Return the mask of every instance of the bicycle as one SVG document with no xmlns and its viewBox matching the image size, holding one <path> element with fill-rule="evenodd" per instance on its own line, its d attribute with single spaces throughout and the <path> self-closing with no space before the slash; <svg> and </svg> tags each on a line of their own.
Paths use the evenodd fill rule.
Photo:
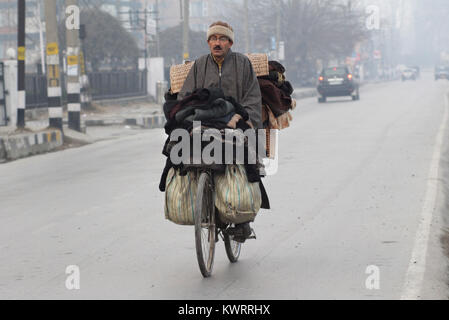
<svg viewBox="0 0 449 320">
<path fill-rule="evenodd" d="M 235 237 L 228 232 L 236 226 L 233 224 L 227 224 L 220 221 L 215 208 L 215 196 L 214 173 L 213 169 L 207 169 L 201 169 L 198 184 L 197 195 L 194 213 L 195 227 L 195 236 L 196 250 L 199 267 L 203 277 L 207 278 L 211 276 L 213 267 L 215 252 L 215 245 L 218 241 L 220 236 L 224 242 L 227 256 L 231 263 L 236 263 L 240 256 L 242 244 L 232 239 Z"/>
</svg>

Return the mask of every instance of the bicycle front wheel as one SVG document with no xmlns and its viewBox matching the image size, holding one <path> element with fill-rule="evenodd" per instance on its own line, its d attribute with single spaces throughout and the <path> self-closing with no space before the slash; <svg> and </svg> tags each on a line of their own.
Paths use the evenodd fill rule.
<svg viewBox="0 0 449 320">
<path fill-rule="evenodd" d="M 198 185 L 195 212 L 195 238 L 197 258 L 202 275 L 206 278 L 211 276 L 214 260 L 216 237 L 215 214 L 215 208 L 213 196 L 213 185 L 211 175 L 205 172 L 200 175 Z"/>
</svg>

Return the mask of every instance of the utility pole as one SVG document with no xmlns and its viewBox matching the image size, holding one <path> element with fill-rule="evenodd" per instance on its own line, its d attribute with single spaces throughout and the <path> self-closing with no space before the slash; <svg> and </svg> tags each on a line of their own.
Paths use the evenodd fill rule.
<svg viewBox="0 0 449 320">
<path fill-rule="evenodd" d="M 40 46 L 41 62 L 41 70 L 42 74 L 45 74 L 46 73 L 45 68 L 45 53 L 44 46 L 43 29 L 41 17 L 41 8 L 40 1 L 37 1 L 37 12 L 36 14 L 38 19 L 39 31 L 39 42 Z"/>
<path fill-rule="evenodd" d="M 280 46 L 281 28 L 281 0 L 277 0 L 277 8 L 276 27 L 276 59 L 279 60 Z"/>
<path fill-rule="evenodd" d="M 85 110 L 91 107 L 91 96 L 89 90 L 89 79 L 87 75 L 86 68 L 85 56 L 84 51 L 84 41 L 87 35 L 85 25 L 80 25 L 79 37 L 80 39 L 80 52 L 79 56 L 80 76 L 80 82 L 81 86 L 80 91 L 80 96 L 81 108 Z"/>
<path fill-rule="evenodd" d="M 155 10 L 156 18 L 155 16 L 156 26 L 156 56 L 158 57 L 162 56 L 160 54 L 160 30 L 159 23 L 160 19 L 159 10 L 159 1 L 157 0 L 155 2 Z"/>
<path fill-rule="evenodd" d="M 79 31 L 74 25 L 70 27 L 66 25 L 66 37 L 67 59 L 67 92 L 68 114 L 68 125 L 70 129 L 81 132 L 80 113 L 81 109 L 80 98 L 80 84 L 79 61 L 80 48 Z M 78 0 L 66 0 L 66 8 L 73 6 L 78 7 Z"/>
<path fill-rule="evenodd" d="M 17 116 L 17 128 L 25 128 L 25 107 L 26 103 L 25 86 L 25 12 L 26 14 L 25 0 L 18 0 L 18 48 L 17 52 L 18 68 L 18 93 Z"/>
<path fill-rule="evenodd" d="M 189 60 L 189 32 L 190 26 L 189 28 L 190 8 L 190 1 L 188 0 L 184 0 L 183 21 L 183 60 Z"/>
<path fill-rule="evenodd" d="M 48 99 L 49 121 L 49 126 L 63 130 L 63 112 L 61 94 L 62 94 L 60 76 L 59 53 L 57 23 L 56 0 L 45 0 L 45 10 L 46 32 L 46 39 L 47 43 L 46 47 L 47 61 L 47 77 Z"/>
<path fill-rule="evenodd" d="M 245 53 L 250 53 L 249 27 L 249 23 L 248 18 L 249 20 L 249 15 L 248 0 L 244 0 L 244 26 L 245 32 L 244 30 L 245 42 Z"/>
</svg>

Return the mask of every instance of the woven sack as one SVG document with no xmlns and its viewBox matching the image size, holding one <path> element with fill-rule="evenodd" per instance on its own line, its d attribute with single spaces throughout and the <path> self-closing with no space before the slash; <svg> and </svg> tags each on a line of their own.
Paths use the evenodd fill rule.
<svg viewBox="0 0 449 320">
<path fill-rule="evenodd" d="M 269 65 L 268 56 L 265 54 L 246 54 L 246 55 L 249 59 L 255 72 L 257 77 L 265 76 L 269 75 Z"/>
<path fill-rule="evenodd" d="M 181 176 L 178 170 L 171 168 L 168 174 L 166 182 L 165 203 L 165 217 L 176 224 L 181 225 L 195 225 L 194 218 L 194 211 L 197 193 L 198 179 L 196 173 L 192 171 L 189 171 L 186 176 Z"/>
<path fill-rule="evenodd" d="M 171 92 L 172 94 L 179 93 L 181 90 L 190 70 L 194 64 L 194 62 L 188 62 L 184 64 L 175 65 L 171 66 L 170 71 L 170 80 Z"/>
<path fill-rule="evenodd" d="M 249 183 L 247 178 L 246 171 L 243 165 L 227 165 L 224 174 L 215 174 L 215 188 L 216 194 L 215 201 L 215 205 L 218 210 L 221 220 L 225 223 L 231 223 L 238 224 L 246 222 L 253 222 L 261 206 L 262 200 L 260 188 L 258 182 L 254 183 Z"/>
</svg>

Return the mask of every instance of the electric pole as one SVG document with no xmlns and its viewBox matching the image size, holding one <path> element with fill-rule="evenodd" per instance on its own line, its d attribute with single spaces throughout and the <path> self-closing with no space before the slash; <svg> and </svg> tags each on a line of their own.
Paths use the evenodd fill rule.
<svg viewBox="0 0 449 320">
<path fill-rule="evenodd" d="M 67 95 L 68 117 L 68 125 L 70 129 L 81 132 L 80 115 L 81 108 L 80 99 L 80 84 L 79 61 L 80 50 L 79 31 L 74 25 L 66 25 L 66 37 L 67 59 Z M 78 7 L 78 0 L 66 0 L 66 8 L 69 8 L 73 6 Z"/>
<path fill-rule="evenodd" d="M 85 110 L 91 107 L 91 96 L 89 90 L 89 79 L 87 75 L 86 69 L 86 65 L 84 51 L 84 41 L 87 35 L 85 25 L 80 25 L 79 35 L 80 41 L 79 68 L 80 66 L 80 82 L 81 86 L 80 91 L 80 96 L 81 108 Z"/>
<path fill-rule="evenodd" d="M 37 10 L 36 15 L 38 19 L 39 33 L 40 55 L 41 53 L 41 70 L 42 74 L 45 74 L 46 73 L 45 68 L 45 56 L 43 32 L 43 29 L 41 17 L 41 8 L 40 1 L 37 1 Z"/>
<path fill-rule="evenodd" d="M 26 104 L 25 85 L 25 20 L 25 12 L 26 14 L 25 0 L 18 0 L 18 48 L 17 52 L 18 68 L 18 92 L 17 115 L 17 128 L 25 128 L 25 108 Z"/>
<path fill-rule="evenodd" d="M 56 0 L 45 0 L 46 37 L 47 71 L 48 104 L 49 116 L 49 126 L 63 130 L 63 112 L 61 94 L 62 94 L 60 76 L 59 53 L 57 23 Z"/>
<path fill-rule="evenodd" d="M 281 0 L 277 0 L 277 9 L 276 28 L 276 59 L 279 60 L 280 56 L 280 46 L 281 28 Z"/>
<path fill-rule="evenodd" d="M 159 1 L 157 0 L 155 2 L 155 11 L 156 15 L 155 19 L 156 23 L 156 56 L 158 57 L 162 56 L 160 54 L 160 30 L 159 23 L 160 19 L 159 10 Z"/>
<path fill-rule="evenodd" d="M 183 21 L 183 60 L 189 60 L 189 30 L 190 6 L 190 1 L 188 0 L 184 0 Z"/>
<path fill-rule="evenodd" d="M 245 53 L 250 53 L 249 34 L 249 20 L 248 22 L 249 17 L 248 0 L 244 0 L 244 24 L 245 34 L 244 32 L 245 40 Z"/>
</svg>

